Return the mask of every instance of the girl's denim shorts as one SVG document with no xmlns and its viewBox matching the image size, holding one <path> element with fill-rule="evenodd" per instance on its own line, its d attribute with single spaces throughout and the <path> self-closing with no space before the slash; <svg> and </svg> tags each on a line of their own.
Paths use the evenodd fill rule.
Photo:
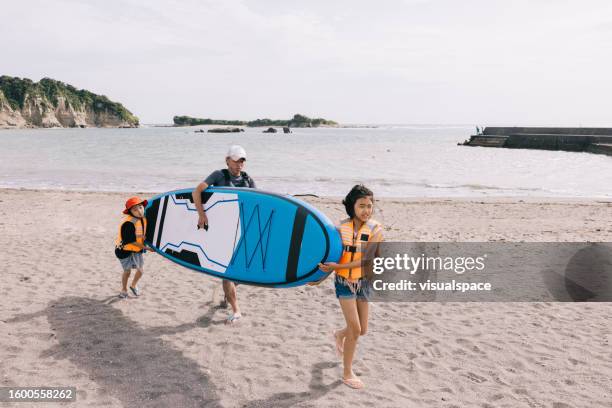
<svg viewBox="0 0 612 408">
<path fill-rule="evenodd" d="M 370 295 L 370 288 L 367 279 L 361 279 L 355 283 L 353 288 L 351 288 L 352 285 L 348 284 L 344 279 L 336 275 L 334 280 L 336 296 L 339 299 L 355 299 L 365 301 L 367 301 Z"/>
</svg>

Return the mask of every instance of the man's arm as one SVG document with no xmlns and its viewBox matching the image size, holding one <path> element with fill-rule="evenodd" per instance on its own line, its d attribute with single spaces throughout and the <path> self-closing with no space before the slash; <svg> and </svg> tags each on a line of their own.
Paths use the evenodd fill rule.
<svg viewBox="0 0 612 408">
<path fill-rule="evenodd" d="M 209 185 L 205 182 L 201 182 L 194 190 L 192 194 L 192 198 L 193 198 L 196 209 L 198 213 L 198 228 L 204 228 L 208 223 L 208 219 L 202 204 L 202 200 L 201 197 L 202 193 Z"/>
</svg>

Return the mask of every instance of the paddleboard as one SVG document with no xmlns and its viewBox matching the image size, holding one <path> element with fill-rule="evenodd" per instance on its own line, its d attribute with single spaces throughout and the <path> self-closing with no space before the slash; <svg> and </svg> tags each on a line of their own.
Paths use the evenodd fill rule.
<svg viewBox="0 0 612 408">
<path fill-rule="evenodd" d="M 334 225 L 324 214 L 311 205 L 293 197 L 280 195 L 256 189 L 229 187 L 209 187 L 202 194 L 202 201 L 209 221 L 207 230 L 197 228 L 198 216 L 192 196 L 193 189 L 176 190 L 159 195 L 150 200 L 145 210 L 147 220 L 146 243 L 167 259 L 188 268 L 213 276 L 241 283 L 271 287 L 292 287 L 319 280 L 327 275 L 316 266 L 321 262 L 337 262 L 341 254 L 341 237 Z"/>
</svg>

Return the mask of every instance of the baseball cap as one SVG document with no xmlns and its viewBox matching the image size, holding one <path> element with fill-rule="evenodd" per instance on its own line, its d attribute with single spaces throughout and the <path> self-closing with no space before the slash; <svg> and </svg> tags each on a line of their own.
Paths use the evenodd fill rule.
<svg viewBox="0 0 612 408">
<path fill-rule="evenodd" d="M 238 145 L 231 145 L 227 153 L 226 157 L 228 157 L 235 161 L 237 161 L 241 159 L 245 159 L 245 161 L 247 157 L 244 148 Z"/>
</svg>

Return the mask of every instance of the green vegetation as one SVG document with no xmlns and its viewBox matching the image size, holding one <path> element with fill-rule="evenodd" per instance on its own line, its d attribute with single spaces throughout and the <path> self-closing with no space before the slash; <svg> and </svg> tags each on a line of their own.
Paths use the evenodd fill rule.
<svg viewBox="0 0 612 408">
<path fill-rule="evenodd" d="M 203 119 L 186 116 L 175 116 L 173 119 L 175 125 L 180 126 L 211 125 L 244 126 L 254 127 L 261 126 L 306 127 L 317 127 L 321 125 L 328 125 L 333 126 L 338 124 L 333 121 L 320 118 L 312 119 L 306 116 L 298 114 L 295 114 L 293 118 L 288 120 L 259 119 L 252 121 L 226 120 Z"/>
<path fill-rule="evenodd" d="M 231 120 L 219 120 L 207 119 L 195 118 L 187 116 L 174 116 L 173 120 L 175 125 L 180 126 L 186 126 L 209 125 L 215 125 L 238 126 L 242 126 L 247 124 L 243 121 Z"/>
<path fill-rule="evenodd" d="M 110 101 L 106 96 L 95 94 L 86 90 L 79 90 L 68 84 L 48 78 L 43 78 L 37 83 L 29 79 L 6 76 L 0 76 L 0 88 L 11 108 L 19 110 L 23 108 L 28 97 L 41 97 L 44 103 L 51 105 L 50 108 L 57 108 L 60 96 L 65 98 L 66 108 L 71 107 L 75 110 L 91 110 L 97 113 L 105 113 L 116 116 L 125 121 L 138 126 L 138 118 L 125 108 L 122 104 Z"/>
</svg>

